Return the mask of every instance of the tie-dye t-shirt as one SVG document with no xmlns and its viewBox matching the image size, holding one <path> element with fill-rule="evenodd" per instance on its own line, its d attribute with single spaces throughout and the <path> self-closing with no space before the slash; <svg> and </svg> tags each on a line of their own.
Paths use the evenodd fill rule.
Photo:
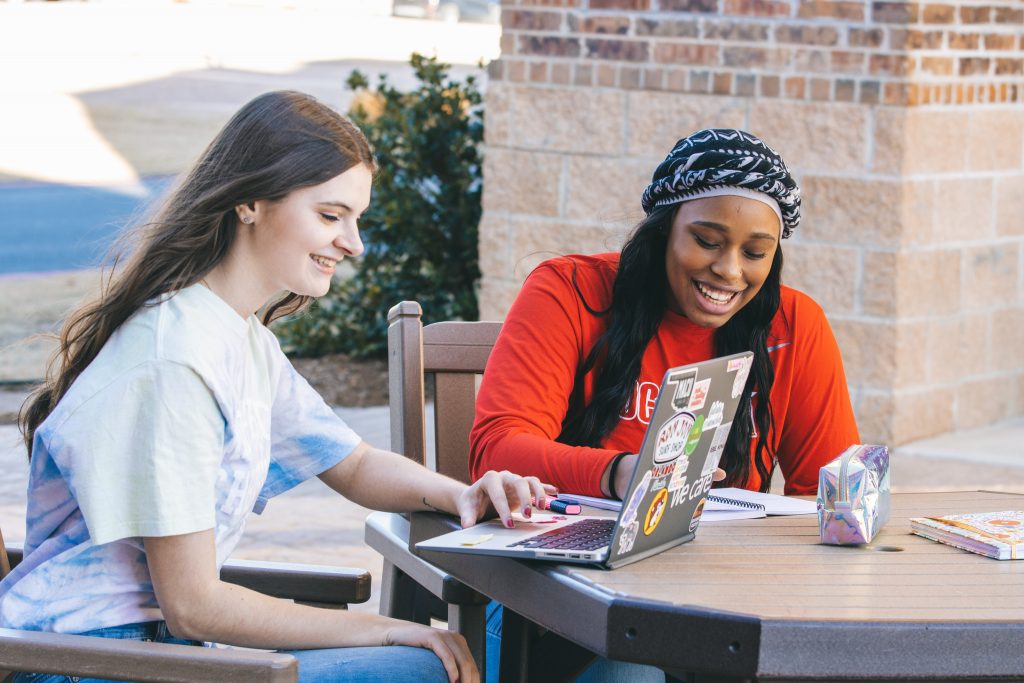
<svg viewBox="0 0 1024 683">
<path fill-rule="evenodd" d="M 0 584 L 0 626 L 67 633 L 162 619 L 147 567 L 142 537 L 175 535 L 214 529 L 219 567 L 238 543 L 249 511 L 261 512 L 269 499 L 339 463 L 360 441 L 289 363 L 273 335 L 253 316 L 244 321 L 230 306 L 202 285 L 194 285 L 140 310 L 115 333 L 35 433 L 31 458 L 24 560 Z"/>
</svg>

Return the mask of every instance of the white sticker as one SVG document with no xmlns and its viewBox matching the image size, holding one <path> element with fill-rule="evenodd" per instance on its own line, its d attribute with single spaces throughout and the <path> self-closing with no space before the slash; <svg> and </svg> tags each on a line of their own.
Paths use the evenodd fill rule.
<svg viewBox="0 0 1024 683">
<path fill-rule="evenodd" d="M 737 373 L 734 379 L 734 383 L 732 389 L 732 398 L 737 398 L 742 394 L 749 374 L 752 363 L 752 357 L 747 357 L 733 360 L 729 362 L 729 370 L 733 369 L 735 363 Z"/>
<path fill-rule="evenodd" d="M 702 409 L 706 401 L 711 382 L 710 378 L 695 382 L 688 406 L 689 410 L 693 411 Z"/>
<path fill-rule="evenodd" d="M 620 554 L 628 552 L 632 549 L 639 530 L 639 523 L 635 519 L 632 523 L 625 525 L 619 539 L 619 548 L 618 553 Z"/>
<path fill-rule="evenodd" d="M 644 475 L 639 485 L 634 491 L 624 512 L 622 520 L 622 525 L 628 525 L 636 519 L 636 513 L 642 499 L 646 493 L 650 484 L 652 474 L 648 470 Z"/>
<path fill-rule="evenodd" d="M 713 436 L 708 455 L 701 474 L 705 476 L 713 472 L 718 466 L 723 451 L 725 446 L 732 422 L 720 425 L 716 430 Z"/>
<path fill-rule="evenodd" d="M 655 463 L 661 464 L 671 462 L 684 452 L 687 440 L 694 423 L 695 418 L 692 413 L 682 412 L 675 415 L 663 425 L 657 434 L 653 459 Z"/>
<path fill-rule="evenodd" d="M 714 401 L 710 409 L 707 417 L 702 426 L 702 432 L 717 427 L 722 423 L 724 412 L 724 403 L 720 401 Z"/>
<path fill-rule="evenodd" d="M 686 474 L 689 464 L 689 460 L 688 456 L 684 456 L 676 461 L 674 471 L 668 485 L 668 491 L 673 492 L 685 486 L 687 477 Z"/>
</svg>

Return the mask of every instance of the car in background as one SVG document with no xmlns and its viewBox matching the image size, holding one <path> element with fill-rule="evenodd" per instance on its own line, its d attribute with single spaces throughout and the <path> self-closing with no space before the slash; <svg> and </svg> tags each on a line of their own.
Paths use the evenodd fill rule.
<svg viewBox="0 0 1024 683">
<path fill-rule="evenodd" d="M 393 0 L 393 15 L 398 16 L 431 19 L 451 22 L 462 21 L 473 21 L 489 23 L 500 23 L 501 11 L 500 0 Z"/>
</svg>

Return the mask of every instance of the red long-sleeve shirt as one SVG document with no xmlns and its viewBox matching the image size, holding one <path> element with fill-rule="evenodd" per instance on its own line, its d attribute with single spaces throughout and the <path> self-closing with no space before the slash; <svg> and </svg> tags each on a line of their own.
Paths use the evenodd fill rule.
<svg viewBox="0 0 1024 683">
<path fill-rule="evenodd" d="M 545 261 L 530 274 L 508 315 L 488 362 L 478 396 L 475 422 L 471 436 L 470 470 L 475 478 L 490 469 L 506 469 L 522 475 L 534 475 L 564 491 L 599 496 L 602 475 L 615 454 L 639 450 L 666 369 L 713 358 L 713 329 L 696 326 L 683 316 L 667 310 L 656 334 L 645 349 L 635 392 L 617 425 L 597 448 L 571 446 L 555 442 L 567 411 L 576 371 L 609 323 L 609 317 L 590 314 L 579 294 L 594 311 L 608 309 L 618 262 L 618 253 L 589 256 L 574 255 Z M 771 326 L 768 343 L 776 374 L 771 394 L 774 423 L 771 439 L 788 495 L 815 493 L 819 468 L 859 440 L 839 351 L 822 309 L 804 293 L 782 286 L 780 306 Z M 584 379 L 584 399 L 588 404 L 594 392 L 594 372 Z M 754 467 L 746 488 L 757 489 L 761 485 Z M 757 441 L 751 441 L 751 459 Z"/>
</svg>

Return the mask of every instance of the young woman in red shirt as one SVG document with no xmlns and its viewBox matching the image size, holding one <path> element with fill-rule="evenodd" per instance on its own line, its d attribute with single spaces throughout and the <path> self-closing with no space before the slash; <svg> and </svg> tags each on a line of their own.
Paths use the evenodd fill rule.
<svg viewBox="0 0 1024 683">
<path fill-rule="evenodd" d="M 746 350 L 754 351 L 754 362 L 720 462 L 726 485 L 767 492 L 776 466 L 782 472 L 786 494 L 814 494 L 819 467 L 859 440 L 838 346 L 822 310 L 808 295 L 782 285 L 783 254 L 779 242 L 792 234 L 800 221 L 800 190 L 781 157 L 753 134 L 733 129 L 706 129 L 680 140 L 657 168 L 641 199 L 646 215 L 618 254 L 572 255 L 545 261 L 531 273 L 507 316 L 482 380 L 472 438 L 470 469 L 475 477 L 490 469 L 509 470 L 554 484 L 561 491 L 618 498 L 627 488 L 663 373 L 669 368 Z"/>
</svg>

